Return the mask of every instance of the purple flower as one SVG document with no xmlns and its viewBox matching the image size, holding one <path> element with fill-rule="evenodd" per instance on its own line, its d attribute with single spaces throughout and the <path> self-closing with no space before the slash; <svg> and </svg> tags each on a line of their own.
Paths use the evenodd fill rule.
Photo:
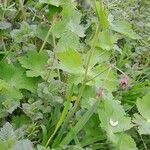
<svg viewBox="0 0 150 150">
<path fill-rule="evenodd" d="M 120 83 L 121 90 L 122 88 L 123 90 L 127 88 L 129 84 L 129 77 L 127 75 L 123 75 L 121 78 L 119 83 Z"/>
<path fill-rule="evenodd" d="M 96 98 L 102 97 L 104 89 L 102 87 L 98 87 L 100 88 L 97 88 L 96 93 Z"/>
</svg>

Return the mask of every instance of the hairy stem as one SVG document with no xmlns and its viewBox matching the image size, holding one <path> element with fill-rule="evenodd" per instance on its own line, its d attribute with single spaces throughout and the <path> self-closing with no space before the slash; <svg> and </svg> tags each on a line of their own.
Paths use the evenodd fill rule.
<svg viewBox="0 0 150 150">
<path fill-rule="evenodd" d="M 94 52 L 98 38 L 100 30 L 101 30 L 100 24 L 99 24 L 94 35 L 92 42 L 91 48 L 90 48 L 87 60 L 87 65 L 86 63 L 84 78 L 81 86 L 79 92 L 79 94 L 76 101 L 75 102 L 73 110 L 71 110 L 69 114 L 68 114 L 66 118 L 67 122 L 64 123 L 68 123 L 68 122 L 74 114 L 76 111 L 78 107 L 80 101 L 82 97 L 86 84 L 87 77 L 88 73 L 89 66 Z M 46 145 L 46 147 L 47 147 L 54 136 L 64 121 L 64 118 L 67 113 L 65 110 L 65 114 L 64 116 L 64 113 L 62 113 L 62 114 L 58 123 L 56 126 L 56 127 L 53 133 L 49 139 Z M 51 27 L 49 31 L 49 32 L 51 31 Z M 66 111 L 65 107 L 63 111 L 64 112 L 65 109 Z M 62 120 L 63 117 L 63 122 Z"/>
</svg>

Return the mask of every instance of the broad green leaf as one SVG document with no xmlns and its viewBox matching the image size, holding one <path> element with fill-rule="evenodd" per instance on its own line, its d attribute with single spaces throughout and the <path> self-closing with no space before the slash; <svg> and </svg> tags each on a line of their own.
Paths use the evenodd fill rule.
<svg viewBox="0 0 150 150">
<path fill-rule="evenodd" d="M 32 92 L 35 92 L 36 90 L 36 86 L 37 84 L 35 79 L 33 78 L 28 78 L 26 77 L 24 69 L 18 66 L 18 67 L 11 64 L 7 64 L 6 62 L 1 62 L 0 65 L 1 70 L 0 73 L 0 87 L 1 91 L 0 94 L 0 98 L 2 110 L 0 110 L 6 112 L 11 113 L 19 106 L 20 102 L 20 100 L 23 96 L 20 90 L 20 89 L 24 89 L 28 90 Z"/>
<path fill-rule="evenodd" d="M 109 65 L 105 63 L 105 64 L 103 63 L 99 65 L 92 69 L 92 71 L 93 71 L 95 75 L 94 76 L 98 74 L 101 74 L 93 80 L 95 82 L 95 86 L 99 87 L 100 86 L 105 87 L 103 88 L 109 91 L 116 91 L 117 89 L 118 84 L 118 80 L 116 76 L 116 74 L 114 70 L 110 69 Z"/>
<path fill-rule="evenodd" d="M 35 31 L 35 35 L 40 39 L 44 41 L 50 27 L 45 24 L 40 24 L 42 25 L 38 25 Z M 50 44 L 54 43 L 52 41 L 52 36 L 49 36 L 49 38 L 47 40 L 48 43 Z"/>
<path fill-rule="evenodd" d="M 66 50 L 68 51 L 59 52 L 57 53 L 57 57 L 60 61 L 59 67 L 64 71 L 74 74 L 83 74 L 84 71 L 83 66 L 82 59 L 79 53 L 80 52 L 78 52 L 74 50 Z"/>
<path fill-rule="evenodd" d="M 121 134 L 117 134 L 115 135 L 117 139 L 117 143 L 115 145 L 117 149 L 118 150 L 138 150 L 136 146 L 136 144 L 134 140 L 131 136 L 124 133 L 119 133 Z"/>
<path fill-rule="evenodd" d="M 12 113 L 19 105 L 19 101 L 23 96 L 21 92 L 15 87 L 10 86 L 9 84 L 4 81 L 0 79 L 0 103 L 1 101 L 0 105 L 1 109 L 0 111 L 1 113 L 0 118 L 5 117 L 3 116 L 7 115 L 7 111 L 9 113 Z"/>
<path fill-rule="evenodd" d="M 111 50 L 113 48 L 113 44 L 112 43 L 110 34 L 108 30 L 102 30 L 104 31 L 100 32 L 98 44 L 102 49 L 107 50 Z"/>
<path fill-rule="evenodd" d="M 78 24 L 72 20 L 71 20 L 68 25 L 68 29 L 72 32 L 76 34 L 80 37 L 84 37 L 85 36 L 84 31 L 84 30 L 83 26 L 82 26 Z"/>
<path fill-rule="evenodd" d="M 85 125 L 90 118 L 97 109 L 97 108 L 99 105 L 99 100 L 98 100 L 92 105 L 93 106 L 89 108 L 91 109 L 87 110 L 87 111 L 80 119 L 76 124 L 74 127 L 72 127 L 70 131 L 66 136 L 61 143 L 61 145 L 68 145 L 74 138 L 78 133 Z"/>
<path fill-rule="evenodd" d="M 23 69 L 20 67 L 15 66 L 11 64 L 8 64 L 4 62 L 0 62 L 0 69 L 1 67 L 0 75 L 0 79 L 4 80 L 9 86 L 17 89 L 26 89 L 32 92 L 35 92 L 36 88 L 36 80 L 34 78 L 30 78 L 26 77 L 24 69 Z"/>
<path fill-rule="evenodd" d="M 96 99 L 95 100 L 96 94 L 96 88 L 91 86 L 86 86 L 83 93 L 82 97 L 83 97 L 81 101 L 81 107 L 85 109 L 85 108 L 88 109 L 95 103 Z"/>
<path fill-rule="evenodd" d="M 88 68 L 92 68 L 97 64 L 99 64 L 104 63 L 109 61 L 111 53 L 112 52 L 104 50 L 100 48 L 99 49 L 95 49 L 94 54 L 93 52 L 93 57 L 90 62 L 90 67 Z M 84 56 L 87 57 L 87 56 L 88 55 Z"/>
<path fill-rule="evenodd" d="M 68 31 L 64 33 L 60 39 L 57 45 L 57 50 L 59 51 L 63 51 L 71 49 L 77 49 L 79 46 L 79 37 L 75 34 L 71 32 L 68 32 Z"/>
<path fill-rule="evenodd" d="M 92 145 L 92 144 L 101 140 L 105 140 L 106 139 L 106 135 L 104 131 L 100 128 L 99 127 L 99 119 L 97 114 L 93 114 L 92 116 L 88 121 L 82 130 L 84 130 L 85 134 L 85 135 L 81 142 L 79 143 L 83 146 L 81 147 L 84 147 L 88 145 Z M 82 110 L 81 112 L 81 117 L 82 115 Z M 79 116 L 78 118 L 80 118 Z"/>
<path fill-rule="evenodd" d="M 114 21 L 113 23 L 112 21 L 111 28 L 111 29 L 122 34 L 126 35 L 126 36 L 131 38 L 134 39 L 138 39 L 141 37 L 139 35 L 135 33 L 132 29 L 132 27 L 128 22 L 124 21 Z"/>
<path fill-rule="evenodd" d="M 45 74 L 47 69 L 46 65 L 47 65 L 48 58 L 48 54 L 45 52 L 41 52 L 39 53 L 35 51 L 28 51 L 27 54 L 18 58 L 19 61 L 22 66 L 23 67 L 29 70 L 26 71 L 27 76 L 30 77 L 37 77 L 39 76 L 44 77 Z"/>
<path fill-rule="evenodd" d="M 62 19 L 55 24 L 52 29 L 52 33 L 58 38 L 60 38 L 57 44 L 57 50 L 61 50 L 76 49 L 78 48 L 80 43 L 79 41 L 79 37 L 84 37 L 84 29 L 80 24 L 81 16 L 82 16 L 80 12 L 78 11 L 77 10 L 74 4 L 71 0 L 66 0 L 68 1 L 62 1 L 62 8 L 63 8 L 61 13 Z"/>
<path fill-rule="evenodd" d="M 28 123 L 30 122 L 29 118 L 24 114 L 19 115 L 21 114 L 13 116 L 12 115 L 12 119 L 11 123 L 16 127 L 14 128 L 18 128 L 17 129 L 23 126 L 24 125 L 30 124 Z"/>
<path fill-rule="evenodd" d="M 149 134 L 150 136 L 150 122 L 145 119 L 140 115 L 138 114 L 134 114 L 134 117 L 133 122 L 138 126 L 138 130 L 139 134 L 145 134 L 145 135 Z"/>
<path fill-rule="evenodd" d="M 127 117 L 125 112 L 119 101 L 115 100 L 109 100 L 105 99 L 103 102 L 101 107 L 98 111 L 99 117 L 101 122 L 101 126 L 108 134 L 113 133 L 121 132 L 125 131 L 129 129 L 133 126 L 131 123 L 131 118 Z"/>
<path fill-rule="evenodd" d="M 52 27 L 52 33 L 58 38 L 59 38 L 67 31 L 66 28 L 66 21 L 64 20 L 62 20 L 58 22 Z"/>
<path fill-rule="evenodd" d="M 49 5 L 48 7 L 48 11 L 46 15 L 46 16 L 48 19 L 48 20 L 52 21 L 53 20 L 53 16 L 56 14 L 58 14 L 62 11 L 62 7 L 58 7 L 53 5 Z"/>
<path fill-rule="evenodd" d="M 134 121 L 138 126 L 138 132 L 141 134 L 149 134 L 150 136 L 150 93 L 147 93 L 142 99 L 138 98 L 136 103 L 138 110 L 141 115 L 135 114 L 134 115 Z"/>
<path fill-rule="evenodd" d="M 39 0 L 40 3 L 44 3 L 56 6 L 58 7 L 60 5 L 61 1 L 62 0 Z"/>
<path fill-rule="evenodd" d="M 150 121 L 150 93 L 148 93 L 141 99 L 137 99 L 136 105 L 137 105 L 138 110 L 142 116 L 146 119 L 148 120 L 146 121 Z"/>
<path fill-rule="evenodd" d="M 76 5 L 73 1 L 72 3 L 72 0 L 62 0 L 63 6 L 62 14 L 61 12 L 63 18 L 66 22 L 67 23 L 72 20 L 78 24 L 80 24 L 80 19 L 81 21 L 82 14 L 77 10 Z"/>
</svg>

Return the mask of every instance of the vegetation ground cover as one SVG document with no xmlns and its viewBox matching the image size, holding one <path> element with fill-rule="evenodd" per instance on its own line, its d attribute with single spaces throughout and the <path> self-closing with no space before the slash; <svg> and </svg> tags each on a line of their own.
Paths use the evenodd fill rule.
<svg viewBox="0 0 150 150">
<path fill-rule="evenodd" d="M 107 0 L 105 1 L 99 0 L 16 0 L 0 0 L 0 127 L 0 150 L 104 150 L 150 150 L 150 45 L 150 0 Z"/>
</svg>

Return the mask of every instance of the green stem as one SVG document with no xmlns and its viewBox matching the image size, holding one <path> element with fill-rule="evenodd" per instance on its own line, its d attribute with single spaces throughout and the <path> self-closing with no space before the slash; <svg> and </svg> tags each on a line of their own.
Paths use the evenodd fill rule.
<svg viewBox="0 0 150 150">
<path fill-rule="evenodd" d="M 96 31 L 94 36 L 92 45 L 88 56 L 87 63 L 85 71 L 84 79 L 82 85 L 79 90 L 79 94 L 76 101 L 75 102 L 74 107 L 68 114 L 61 130 L 61 132 L 58 136 L 58 139 L 60 139 L 64 130 L 65 129 L 68 122 L 69 122 L 73 115 L 76 111 L 78 107 L 80 101 L 82 97 L 86 84 L 87 75 L 89 66 L 90 65 L 90 61 L 93 55 L 95 48 L 98 37 L 100 31 L 100 27 L 98 27 Z"/>
<path fill-rule="evenodd" d="M 96 75 L 92 78 L 88 80 L 86 80 L 86 83 L 92 81 L 93 80 L 102 74 L 109 69 L 109 67 L 107 68 L 101 72 Z"/>
<path fill-rule="evenodd" d="M 78 107 L 79 103 L 81 99 L 86 85 L 86 81 L 89 67 L 90 63 L 91 60 L 96 46 L 97 41 L 99 34 L 99 33 L 101 29 L 100 25 L 99 25 L 96 30 L 95 34 L 93 38 L 91 49 L 89 50 L 89 54 L 87 60 L 87 64 L 85 68 L 85 72 L 84 79 L 82 85 L 79 90 L 79 94 L 76 101 L 75 102 L 74 108 L 73 109 L 69 114 L 66 119 L 69 120 L 70 120 L 73 115 L 76 111 Z M 67 110 L 65 107 L 59 121 L 57 124 L 55 129 L 53 133 L 49 139 L 45 147 L 47 147 L 49 144 L 51 140 L 54 136 L 58 130 L 60 126 L 61 126 L 64 121 L 64 119 L 67 114 L 67 112 L 69 109 L 68 104 L 67 108 Z M 68 103 L 69 105 L 71 100 L 68 100 Z M 51 27 L 49 30 L 50 33 L 51 29 Z M 71 97 L 69 98 L 71 99 Z"/>
<path fill-rule="evenodd" d="M 124 75 L 126 75 L 123 71 L 118 68 L 119 67 L 114 66 L 115 70 L 116 69 Z"/>
<path fill-rule="evenodd" d="M 85 74 L 84 78 L 85 82 L 87 78 L 87 75 L 90 63 L 92 57 L 95 49 L 96 44 L 100 30 L 101 29 L 100 25 L 99 25 L 94 36 L 92 45 L 87 59 L 87 64 L 85 70 Z"/>
<path fill-rule="evenodd" d="M 54 49 L 53 50 L 54 54 L 54 58 L 57 62 L 57 66 L 58 64 L 58 61 L 56 57 L 56 52 L 55 51 L 56 47 L 56 43 L 54 34 L 52 34 L 53 40 Z M 57 73 L 59 81 L 61 81 L 61 78 L 59 68 L 57 67 Z"/>
<path fill-rule="evenodd" d="M 5 56 L 3 57 L 1 61 L 5 60 L 7 57 L 11 52 L 15 46 L 16 43 L 15 43 L 11 46 L 10 50 L 5 52 Z"/>
<path fill-rule="evenodd" d="M 20 9 L 23 17 L 23 20 L 26 20 L 25 9 L 24 11 L 23 1 L 22 0 L 18 0 Z"/>
<path fill-rule="evenodd" d="M 53 47 L 54 56 L 53 60 L 51 64 L 52 65 L 53 65 L 55 60 L 57 61 L 57 65 L 58 65 L 58 61 L 57 60 L 55 51 L 56 47 L 56 44 L 55 37 L 52 33 L 53 41 L 54 49 Z M 61 78 L 59 68 L 57 66 L 56 70 L 57 68 L 57 73 L 59 81 L 61 81 Z M 51 73 L 51 68 L 48 72 L 48 74 L 45 80 L 48 81 L 49 78 Z"/>
<path fill-rule="evenodd" d="M 5 0 L 4 3 L 4 7 L 2 16 L 3 20 L 5 17 L 5 13 L 7 9 L 7 0 Z M 0 0 L 0 2 L 1 2 L 1 1 Z"/>
<path fill-rule="evenodd" d="M 39 51 L 40 53 L 42 51 L 45 46 L 46 43 L 48 39 L 51 32 L 52 28 L 54 24 L 54 21 L 53 21 L 49 29 L 47 34 L 41 47 Z"/>
</svg>

